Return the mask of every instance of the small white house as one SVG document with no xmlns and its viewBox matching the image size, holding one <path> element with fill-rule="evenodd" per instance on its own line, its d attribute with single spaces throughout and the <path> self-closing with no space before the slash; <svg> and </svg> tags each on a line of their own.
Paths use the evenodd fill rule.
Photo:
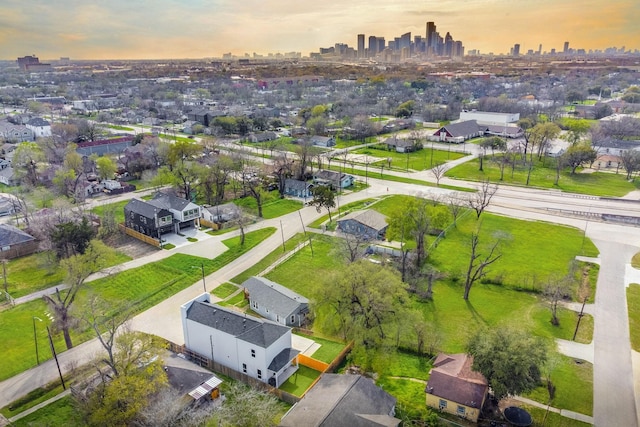
<svg viewBox="0 0 640 427">
<path fill-rule="evenodd" d="M 52 136 L 52 132 L 50 123 L 42 118 L 34 117 L 27 122 L 26 127 L 31 130 L 36 138 L 41 137 L 48 137 Z"/>
<path fill-rule="evenodd" d="M 298 370 L 297 361 L 298 351 L 292 348 L 292 329 L 273 322 L 230 310 L 210 302 L 210 294 L 205 293 L 181 306 L 181 317 L 186 348 L 213 361 L 275 387 L 279 386 Z"/>
</svg>

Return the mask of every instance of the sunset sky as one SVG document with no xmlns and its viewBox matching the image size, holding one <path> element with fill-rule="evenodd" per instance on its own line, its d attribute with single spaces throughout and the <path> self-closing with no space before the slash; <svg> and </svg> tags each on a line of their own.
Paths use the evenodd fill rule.
<svg viewBox="0 0 640 427">
<path fill-rule="evenodd" d="M 326 0 L 315 2 L 304 0 L 101 0 L 94 1 L 62 0 L 1 0 L 0 5 L 0 59 L 10 59 L 35 53 L 41 60 L 69 57 L 73 59 L 141 59 L 218 57 L 227 52 L 236 54 L 301 52 L 303 56 L 338 43 L 345 43 L 357 48 L 357 34 L 382 36 L 388 40 L 407 32 L 425 37 L 425 22 L 434 21 L 442 37 L 448 30 L 454 39 L 463 41 L 466 51 L 477 48 L 483 53 L 508 53 L 513 43 L 520 43 L 522 52 L 542 46 L 544 51 L 561 50 L 566 40 L 572 48 L 599 49 L 613 46 L 640 49 L 640 0 L 347 0 Z"/>
</svg>

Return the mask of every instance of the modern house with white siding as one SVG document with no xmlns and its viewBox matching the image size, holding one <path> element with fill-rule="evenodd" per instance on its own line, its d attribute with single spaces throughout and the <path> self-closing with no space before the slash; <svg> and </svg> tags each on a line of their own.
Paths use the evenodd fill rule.
<svg viewBox="0 0 640 427">
<path fill-rule="evenodd" d="M 186 348 L 227 367 L 269 384 L 274 387 L 278 387 L 298 369 L 297 362 L 298 351 L 292 348 L 292 329 L 273 322 L 244 314 L 211 303 L 210 294 L 205 293 L 188 302 L 181 307 L 181 314 L 185 344 Z"/>
</svg>

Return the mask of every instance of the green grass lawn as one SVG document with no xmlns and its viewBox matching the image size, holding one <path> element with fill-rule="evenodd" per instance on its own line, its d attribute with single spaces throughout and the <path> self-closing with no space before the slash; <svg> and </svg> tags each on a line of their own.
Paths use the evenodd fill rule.
<svg viewBox="0 0 640 427">
<path fill-rule="evenodd" d="M 406 169 L 419 171 L 429 169 L 438 164 L 446 163 L 448 161 L 455 160 L 465 156 L 460 153 L 427 148 L 411 153 L 399 153 L 394 150 L 387 150 L 384 144 L 358 149 L 352 152 L 354 154 L 361 154 L 363 158 L 358 162 L 363 164 L 367 161 L 364 155 L 372 156 L 378 158 L 385 159 L 369 165 L 371 169 L 380 169 L 382 164 L 386 170 L 390 167 L 387 159 L 391 159 L 391 169 L 396 170 L 406 171 Z M 336 157 L 335 161 L 339 161 Z M 371 159 L 367 160 L 371 163 Z"/>
<path fill-rule="evenodd" d="M 612 196 L 619 197 L 640 188 L 640 180 L 627 181 L 624 173 L 616 174 L 599 172 L 589 173 L 580 173 L 580 168 L 573 176 L 569 170 L 563 170 L 558 186 L 554 186 L 556 171 L 552 160 L 546 160 L 547 167 L 542 166 L 542 162 L 536 162 L 530 178 L 530 187 L 547 188 L 582 194 L 587 194 L 599 196 Z M 484 162 L 484 171 L 479 171 L 479 165 L 478 160 L 461 164 L 446 172 L 447 177 L 460 179 L 480 181 L 489 179 L 493 182 L 498 182 L 507 184 L 526 185 L 527 169 L 520 164 L 516 167 L 512 178 L 510 167 L 506 167 L 504 175 L 504 179 L 500 182 L 500 171 L 498 165 L 490 160 L 492 155 L 488 155 Z"/>
<path fill-rule="evenodd" d="M 632 258 L 631 263 L 632 266 L 637 269 L 640 269 L 640 253 L 636 253 Z"/>
<path fill-rule="evenodd" d="M 396 417 L 403 419 L 424 419 L 430 411 L 427 407 L 425 401 L 425 383 L 413 381 L 407 379 L 391 378 L 385 376 L 378 379 L 377 384 L 397 399 L 396 412 Z"/>
<path fill-rule="evenodd" d="M 518 405 L 529 412 L 532 416 L 533 422 L 532 426 L 537 427 L 545 426 L 548 427 L 588 427 L 592 425 L 583 422 L 564 417 L 557 413 L 550 412 L 545 416 L 546 410 L 543 409 L 522 404 L 523 405 Z M 543 425 L 543 420 L 545 421 Z"/>
<path fill-rule="evenodd" d="M 640 284 L 630 284 L 627 288 L 627 299 L 629 322 L 631 345 L 635 351 L 640 351 Z"/>
<path fill-rule="evenodd" d="M 231 282 L 240 285 L 250 277 L 259 274 L 285 254 L 283 247 L 279 247 L 273 251 L 262 259 L 254 264 L 254 265 L 237 276 L 231 279 Z M 284 243 L 287 251 L 294 249 L 299 243 L 306 239 L 303 233 L 297 234 L 289 240 Z"/>
<path fill-rule="evenodd" d="M 343 215 L 356 210 L 368 208 L 371 204 L 376 202 L 376 199 L 369 198 L 347 204 L 340 207 L 340 214 Z M 320 228 L 323 223 L 329 220 L 329 216 L 330 215 L 326 214 L 309 224 L 308 226 L 312 228 Z M 339 213 L 335 213 L 330 216 L 335 223 L 335 221 Z"/>
<path fill-rule="evenodd" d="M 61 268 L 52 251 L 42 252 L 11 260 L 7 264 L 7 278 L 8 290 L 13 298 L 19 297 L 60 284 L 64 279 L 65 273 Z M 107 247 L 107 250 L 111 252 L 109 258 L 113 262 L 105 267 L 111 267 L 131 260 L 131 257 L 119 252 L 114 249 Z"/>
<path fill-rule="evenodd" d="M 320 376 L 321 372 L 312 369 L 305 366 L 300 365 L 297 371 L 280 386 L 280 389 L 296 396 L 301 397 L 304 392 L 306 391 L 316 378 Z"/>
<path fill-rule="evenodd" d="M 298 210 L 303 207 L 303 203 L 296 200 L 286 199 L 280 199 L 278 191 L 271 191 L 265 197 L 262 206 L 264 219 L 269 219 L 278 217 Z M 246 197 L 234 200 L 235 204 L 243 208 L 254 215 L 258 215 L 257 204 L 253 197 Z"/>
<path fill-rule="evenodd" d="M 592 364 L 585 362 L 578 363 L 572 358 L 556 354 L 557 362 L 551 373 L 551 381 L 556 387 L 556 391 L 554 399 L 551 406 L 561 409 L 566 409 L 586 415 L 592 415 L 593 399 L 593 368 Z M 542 403 L 548 403 L 548 395 L 546 383 L 527 394 L 525 396 Z"/>
<path fill-rule="evenodd" d="M 235 292 L 239 290 L 239 289 L 236 285 L 227 282 L 222 284 L 211 291 L 211 295 L 212 294 L 219 298 L 224 299 L 228 297 Z"/>
<path fill-rule="evenodd" d="M 79 293 L 74 307 L 80 308 L 84 300 L 90 293 L 94 293 L 112 303 L 114 307 L 122 307 L 122 303 L 130 304 L 136 314 L 143 311 L 201 280 L 201 265 L 204 265 L 205 274 L 210 274 L 231 262 L 251 249 L 275 232 L 276 228 L 265 228 L 247 234 L 244 247 L 239 245 L 239 237 L 228 239 L 222 242 L 230 248 L 213 260 L 181 254 L 175 254 L 163 260 L 125 271 L 87 283 Z M 50 323 L 45 313 L 50 310 L 42 300 L 35 300 L 0 312 L 0 341 L 4 344 L 3 361 L 0 365 L 0 381 L 17 374 L 36 365 L 33 319 L 34 315 L 41 318 L 43 322 L 36 321 L 36 333 L 38 338 L 41 362 L 52 357 L 46 342 L 46 325 Z M 89 331 L 72 331 L 73 343 L 77 345 L 93 336 Z M 64 348 L 62 333 L 54 333 L 54 343 L 57 350 L 61 352 Z"/>
<path fill-rule="evenodd" d="M 74 406 L 73 400 L 71 396 L 66 396 L 55 402 L 42 408 L 41 409 L 14 422 L 11 426 L 23 426 L 28 427 L 33 426 L 64 427 L 72 425 L 82 425 L 82 421 L 79 417 L 77 410 Z"/>
<path fill-rule="evenodd" d="M 345 344 L 327 339 L 319 337 L 315 335 L 311 336 L 300 333 L 295 334 L 311 339 L 322 346 L 312 354 L 311 357 L 329 364 L 336 358 L 345 347 Z"/>
<path fill-rule="evenodd" d="M 246 300 L 243 292 L 240 292 L 228 299 L 222 301 L 218 303 L 219 305 L 224 306 L 230 306 L 243 307 L 247 305 L 248 301 Z"/>
</svg>

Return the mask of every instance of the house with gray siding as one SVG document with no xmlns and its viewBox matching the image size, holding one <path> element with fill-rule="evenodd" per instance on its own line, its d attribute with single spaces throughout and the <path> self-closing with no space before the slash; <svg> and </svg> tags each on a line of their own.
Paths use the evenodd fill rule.
<svg viewBox="0 0 640 427">
<path fill-rule="evenodd" d="M 210 294 L 204 293 L 181 306 L 181 315 L 185 347 L 189 350 L 222 365 L 275 387 L 279 386 L 298 370 L 297 361 L 298 351 L 292 348 L 292 335 L 291 328 L 263 319 L 248 315 L 211 303 Z"/>
<path fill-rule="evenodd" d="M 242 285 L 251 308 L 255 312 L 268 319 L 286 326 L 299 327 L 304 323 L 306 316 L 309 312 L 309 300 L 306 298 L 279 284 L 262 277 L 253 276 L 246 280 Z"/>
<path fill-rule="evenodd" d="M 350 213 L 337 221 L 337 228 L 342 232 L 355 235 L 368 240 L 383 240 L 388 226 L 385 216 L 376 211 L 368 208 L 367 210 L 357 211 Z"/>
</svg>

